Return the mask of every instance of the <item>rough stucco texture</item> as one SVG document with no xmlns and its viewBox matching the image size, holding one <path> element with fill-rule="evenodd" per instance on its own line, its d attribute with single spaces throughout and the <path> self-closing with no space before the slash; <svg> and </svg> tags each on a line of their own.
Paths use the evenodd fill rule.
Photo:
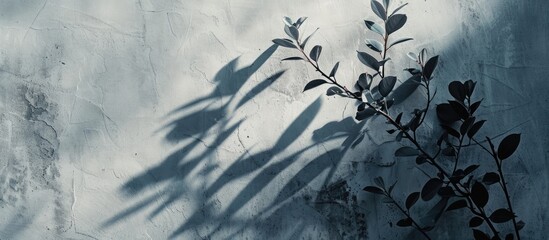
<svg viewBox="0 0 549 240">
<path fill-rule="evenodd" d="M 304 84 L 319 74 L 303 63 L 279 62 L 293 54 L 292 50 L 273 47 L 271 39 L 284 36 L 282 16 L 310 17 L 302 28 L 308 33 L 320 27 L 312 42 L 325 46 L 320 63 L 327 68 L 337 61 L 342 61 L 337 77 L 348 86 L 365 68 L 355 57 L 357 50 L 365 50 L 364 38 L 369 37 L 362 19 L 375 19 L 366 0 L 337 1 L 195 0 L 106 0 L 84 1 L 62 0 L 2 0 L 0 8 L 0 239 L 412 239 L 420 237 L 393 224 L 402 217 L 396 210 L 360 190 L 376 176 L 400 180 L 395 190 L 401 199 L 420 188 L 422 175 L 410 161 L 395 161 L 391 154 L 398 145 L 385 131 L 386 126 L 381 120 L 356 123 L 353 119 L 355 104 L 344 99 L 326 96 L 321 88 L 301 93 Z M 481 134 L 493 136 L 507 131 L 523 133 L 522 144 L 506 168 L 516 212 L 526 223 L 523 239 L 546 239 L 548 188 L 548 124 L 549 22 L 547 1 L 411 1 L 404 11 L 408 16 L 408 24 L 395 35 L 416 39 L 392 49 L 388 70 L 403 79 L 406 75 L 400 70 L 413 64 L 404 53 L 427 48 L 430 54 L 440 54 L 440 65 L 436 72 L 437 102 L 446 100 L 446 83 L 455 80 L 476 79 L 479 98 L 485 98 L 479 115 L 489 121 Z M 460 213 L 447 213 L 432 234 L 439 239 L 467 239 L 472 235 Z M 396 107 L 395 111 L 409 111 L 422 102 L 421 93 L 416 93 L 405 103 Z M 432 116 L 420 138 L 426 143 L 439 131 Z M 471 151 L 464 154 L 472 161 L 488 161 L 487 156 Z M 494 196 L 491 209 L 502 202 Z M 393 6 L 404 2 L 393 0 Z"/>
</svg>

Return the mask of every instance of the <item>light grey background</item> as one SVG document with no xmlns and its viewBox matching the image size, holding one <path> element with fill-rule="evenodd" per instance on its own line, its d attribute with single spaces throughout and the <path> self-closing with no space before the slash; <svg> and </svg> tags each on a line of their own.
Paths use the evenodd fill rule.
<svg viewBox="0 0 549 240">
<path fill-rule="evenodd" d="M 356 58 L 356 49 L 365 50 L 364 38 L 372 36 L 363 25 L 363 19 L 375 19 L 367 1 L 214 0 L 210 1 L 142 0 L 106 0 L 84 1 L 60 0 L 2 0 L 0 8 L 0 239 L 225 239 L 399 239 L 420 237 L 393 224 L 403 216 L 378 199 L 360 190 L 378 175 L 389 181 L 400 178 L 396 190 L 403 201 L 407 193 L 419 190 L 423 176 L 410 161 L 392 159 L 392 153 L 398 146 L 385 131 L 387 127 L 380 119 L 356 124 L 352 119 L 355 109 L 354 103 L 344 99 L 325 96 L 321 88 L 301 94 L 304 84 L 319 75 L 303 63 L 280 63 L 281 59 L 295 54 L 292 50 L 272 47 L 271 39 L 284 36 L 282 16 L 309 16 L 302 29 L 307 32 L 320 28 L 311 43 L 324 45 L 320 64 L 329 69 L 336 61 L 342 61 L 338 76 L 348 87 L 365 68 Z M 524 239 L 545 239 L 548 192 L 547 158 L 549 103 L 547 77 L 549 70 L 549 20 L 546 1 L 427 1 L 411 0 L 403 12 L 409 16 L 407 26 L 394 35 L 416 39 L 392 49 L 389 71 L 403 79 L 407 76 L 401 69 L 414 65 L 404 54 L 427 48 L 430 54 L 440 54 L 440 65 L 435 74 L 439 103 L 447 99 L 446 84 L 454 80 L 476 79 L 478 98 L 484 98 L 484 105 L 479 109 L 481 117 L 490 120 L 480 134 L 494 136 L 509 131 L 522 133 L 522 143 L 518 151 L 505 167 L 516 211 L 525 222 Z M 462 239 L 472 237 L 466 221 L 459 220 L 465 212 L 447 213 L 432 234 L 438 239 Z M 419 93 L 393 111 L 408 110 L 421 105 L 423 99 Z M 439 130 L 431 117 L 427 129 L 421 136 L 426 144 Z M 465 153 L 471 160 L 492 163 L 485 155 L 472 151 Z M 500 197 L 494 197 L 491 210 L 502 204 Z M 353 148 L 353 140 L 364 139 Z M 404 2 L 393 0 L 393 7 Z"/>
</svg>

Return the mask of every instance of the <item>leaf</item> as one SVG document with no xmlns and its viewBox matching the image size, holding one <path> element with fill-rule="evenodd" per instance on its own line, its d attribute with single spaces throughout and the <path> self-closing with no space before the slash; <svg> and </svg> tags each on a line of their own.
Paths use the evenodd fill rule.
<svg viewBox="0 0 549 240">
<path fill-rule="evenodd" d="M 375 179 L 374 177 L 374 181 L 380 188 L 384 189 L 382 188 L 385 188 L 385 185 L 382 177 L 376 177 Z"/>
<path fill-rule="evenodd" d="M 371 193 L 383 195 L 385 194 L 383 190 L 377 187 L 373 186 L 366 186 L 363 190 Z"/>
<path fill-rule="evenodd" d="M 399 39 L 393 42 L 389 45 L 388 49 L 394 46 L 395 45 L 405 42 L 406 42 L 414 39 L 412 38 L 402 38 L 400 39 Z"/>
<path fill-rule="evenodd" d="M 420 85 L 420 81 L 419 83 L 420 77 L 419 75 L 415 75 L 413 76 L 412 76 L 397 87 L 392 91 L 391 98 L 395 99 L 395 104 L 398 104 L 404 102 L 410 96 L 411 96 Z"/>
<path fill-rule="evenodd" d="M 428 162 L 426 157 L 422 155 L 420 155 L 416 157 L 416 164 L 419 165 L 423 164 L 427 162 Z"/>
<path fill-rule="evenodd" d="M 355 117 L 356 120 L 361 121 L 366 119 L 374 115 L 377 112 L 374 109 L 370 108 L 366 108 L 365 110 L 357 112 L 356 116 Z"/>
<path fill-rule="evenodd" d="M 469 117 L 469 113 L 463 104 L 457 101 L 451 100 L 449 101 L 448 101 L 450 105 L 461 119 L 465 120 L 466 119 Z"/>
<path fill-rule="evenodd" d="M 383 51 L 383 47 L 384 48 L 382 43 L 376 40 L 372 39 L 366 39 L 365 42 L 368 47 L 374 51 L 381 53 Z"/>
<path fill-rule="evenodd" d="M 306 60 L 301 57 L 287 57 L 289 58 L 285 58 L 280 61 L 287 61 L 302 60 Z"/>
<path fill-rule="evenodd" d="M 468 129 L 467 135 L 469 138 L 473 138 L 474 136 L 480 129 L 486 121 L 487 120 L 480 120 L 472 125 L 469 130 Z"/>
<path fill-rule="evenodd" d="M 524 228 L 525 224 L 522 220 L 518 222 L 517 223 L 517 229 L 520 230 Z"/>
<path fill-rule="evenodd" d="M 419 192 L 411 192 L 413 193 L 409 194 L 406 200 L 405 204 L 407 209 L 409 209 L 416 203 L 419 198 L 420 194 Z"/>
<path fill-rule="evenodd" d="M 439 195 L 442 197 L 450 197 L 455 196 L 455 194 L 452 188 L 453 187 L 447 186 L 445 187 L 441 187 L 437 193 Z"/>
<path fill-rule="evenodd" d="M 343 93 L 343 90 L 340 88 L 336 86 L 331 86 L 333 87 L 328 88 L 326 94 L 328 96 L 338 95 Z"/>
<path fill-rule="evenodd" d="M 506 209 L 502 208 L 495 210 L 489 217 L 492 222 L 497 223 L 503 223 L 508 221 L 514 218 L 515 217 L 513 213 Z"/>
<path fill-rule="evenodd" d="M 365 19 L 365 23 L 368 29 L 379 34 L 379 35 L 383 36 L 385 35 L 385 31 L 383 27 L 380 25 L 372 21 L 366 20 Z"/>
<path fill-rule="evenodd" d="M 375 70 L 375 71 L 379 71 L 379 68 L 377 59 L 367 53 L 358 51 L 357 54 L 360 61 L 367 66 Z"/>
<path fill-rule="evenodd" d="M 299 29 L 299 28 L 304 22 L 304 21 L 308 19 L 308 17 L 301 17 L 292 25 L 294 26 Z"/>
<path fill-rule="evenodd" d="M 304 92 L 311 89 L 326 83 L 328 82 L 322 79 L 316 79 L 314 80 L 313 80 L 306 84 L 306 85 L 303 91 Z"/>
<path fill-rule="evenodd" d="M 485 174 L 482 180 L 482 182 L 486 184 L 487 185 L 492 185 L 492 184 L 500 182 L 500 177 L 498 173 L 493 172 L 489 172 Z"/>
<path fill-rule="evenodd" d="M 400 113 L 399 113 L 395 119 L 395 122 L 400 123 L 401 121 L 401 117 L 402 119 L 403 112 L 402 112 Z"/>
<path fill-rule="evenodd" d="M 498 159 L 503 160 L 511 156 L 516 150 L 517 149 L 520 142 L 520 134 L 511 134 L 507 136 L 506 136 L 500 143 L 497 150 Z"/>
<path fill-rule="evenodd" d="M 293 25 L 293 21 L 288 17 L 286 15 L 283 19 L 284 22 L 286 26 L 291 26 Z"/>
<path fill-rule="evenodd" d="M 464 84 L 458 81 L 453 81 L 448 85 L 448 89 L 451 95 L 457 100 L 461 102 L 463 102 L 467 94 L 465 88 L 466 88 Z"/>
<path fill-rule="evenodd" d="M 418 58 L 416 54 L 412 52 L 408 52 L 407 55 L 410 59 L 414 61 L 418 61 Z"/>
<path fill-rule="evenodd" d="M 388 192 L 390 194 L 391 194 L 393 190 L 395 185 L 396 185 L 397 181 L 396 181 L 389 187 Z"/>
<path fill-rule="evenodd" d="M 337 62 L 332 69 L 330 73 L 329 77 L 334 77 L 337 71 L 339 66 L 339 62 Z"/>
<path fill-rule="evenodd" d="M 407 3 L 406 3 L 402 5 L 397 8 L 392 12 L 390 16 L 394 15 L 396 13 L 400 10 L 407 5 L 409 4 Z"/>
<path fill-rule="evenodd" d="M 451 127 L 446 125 L 441 125 L 443 124 L 439 125 L 449 134 L 459 139 L 461 136 L 459 132 Z"/>
<path fill-rule="evenodd" d="M 419 152 L 417 149 L 407 146 L 403 146 L 405 147 L 402 147 L 397 150 L 396 150 L 394 155 L 397 157 L 403 157 L 416 156 L 420 153 Z"/>
<path fill-rule="evenodd" d="M 429 59 L 425 65 L 423 71 L 423 73 L 426 79 L 429 80 L 431 79 L 432 74 L 434 71 L 438 63 L 438 59 L 439 57 L 438 55 Z"/>
<path fill-rule="evenodd" d="M 471 114 L 474 114 L 480 105 L 482 100 L 475 102 L 472 104 L 471 103 L 470 110 Z"/>
<path fill-rule="evenodd" d="M 484 207 L 487 203 L 489 198 L 489 194 L 484 186 L 484 185 L 479 182 L 475 182 L 472 187 L 471 190 L 471 198 L 476 205 L 480 207 Z"/>
<path fill-rule="evenodd" d="M 390 0 L 384 0 L 383 2 L 386 9 L 388 9 L 390 2 Z"/>
<path fill-rule="evenodd" d="M 445 123 L 452 123 L 459 120 L 460 118 L 459 116 L 449 103 L 443 103 L 438 105 L 437 104 L 436 110 L 438 119 L 442 122 Z"/>
<path fill-rule="evenodd" d="M 318 61 L 320 55 L 322 50 L 322 46 L 318 45 L 314 46 L 310 52 L 310 54 L 309 54 L 311 59 L 316 62 Z"/>
<path fill-rule="evenodd" d="M 382 96 L 385 97 L 391 92 L 395 85 L 397 79 L 393 76 L 388 76 L 390 77 L 386 77 L 381 80 L 378 86 L 379 91 Z"/>
<path fill-rule="evenodd" d="M 413 223 L 411 219 L 409 218 L 404 218 L 406 219 L 402 219 L 397 222 L 396 225 L 402 227 L 407 227 L 412 225 Z"/>
<path fill-rule="evenodd" d="M 383 20 L 387 20 L 387 17 L 386 12 L 382 4 L 378 2 L 375 0 L 371 0 L 371 7 L 373 12 L 379 17 Z"/>
<path fill-rule="evenodd" d="M 468 132 L 472 125 L 475 121 L 475 117 L 471 117 L 467 119 L 462 123 L 462 124 L 460 128 L 460 132 L 463 136 L 464 135 Z"/>
<path fill-rule="evenodd" d="M 280 46 L 284 47 L 293 48 L 297 48 L 297 47 L 291 40 L 287 39 L 273 39 L 272 42 Z"/>
<path fill-rule="evenodd" d="M 469 97 L 471 97 L 474 91 L 476 84 L 477 83 L 471 80 L 468 80 L 464 83 L 466 91 L 466 95 Z"/>
<path fill-rule="evenodd" d="M 285 26 L 285 30 L 286 34 L 292 38 L 292 39 L 297 40 L 299 39 L 299 33 L 298 29 L 294 26 Z"/>
<path fill-rule="evenodd" d="M 471 218 L 469 222 L 469 227 L 477 227 L 481 225 L 484 221 L 482 218 L 476 216 L 472 218 Z"/>
<path fill-rule="evenodd" d="M 385 26 L 387 34 L 388 35 L 389 35 L 395 32 L 404 26 L 407 20 L 407 16 L 403 14 L 397 14 L 393 15 L 386 21 Z"/>
<path fill-rule="evenodd" d="M 430 180 L 426 182 L 421 191 L 421 198 L 425 201 L 431 200 L 437 193 L 440 188 L 442 187 L 443 183 L 443 181 L 438 178 L 431 178 Z"/>
<path fill-rule="evenodd" d="M 489 236 L 483 232 L 479 230 L 475 229 L 473 229 L 473 235 L 475 239 L 476 240 L 490 240 Z"/>
<path fill-rule="evenodd" d="M 456 201 L 451 204 L 450 205 L 446 210 L 447 211 L 455 210 L 458 209 L 467 207 L 467 203 L 466 200 L 462 199 Z"/>
<path fill-rule="evenodd" d="M 506 235 L 505 240 L 513 240 L 514 239 L 514 235 L 511 233 L 510 233 Z"/>
<path fill-rule="evenodd" d="M 306 45 L 310 38 L 317 32 L 319 28 L 318 28 L 314 31 L 306 38 L 305 39 L 301 44 L 300 46 L 301 48 L 305 48 Z"/>
<path fill-rule="evenodd" d="M 471 173 L 479 167 L 481 165 L 471 165 L 467 167 L 464 171 L 465 176 L 469 175 Z"/>
<path fill-rule="evenodd" d="M 358 79 L 356 84 L 360 91 L 369 90 L 370 88 L 370 84 L 372 79 L 371 75 L 370 75 L 366 73 L 363 73 L 359 75 L 359 79 Z"/>
</svg>

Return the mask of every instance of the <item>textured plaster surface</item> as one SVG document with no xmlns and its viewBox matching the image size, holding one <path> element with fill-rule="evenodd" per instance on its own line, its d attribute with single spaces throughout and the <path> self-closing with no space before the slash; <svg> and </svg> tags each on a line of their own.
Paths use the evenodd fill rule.
<svg viewBox="0 0 549 240">
<path fill-rule="evenodd" d="M 293 56 L 294 52 L 272 46 L 271 39 L 284 36 L 282 16 L 310 17 L 302 28 L 307 32 L 320 28 L 311 42 L 325 46 L 320 63 L 327 68 L 341 60 L 338 79 L 348 85 L 366 68 L 355 58 L 356 50 L 365 50 L 364 38 L 373 36 L 365 30 L 363 19 L 374 19 L 368 1 L 212 0 L 116 0 L 75 1 L 71 0 L 0 0 L 0 239 L 412 239 L 420 237 L 393 224 L 402 217 L 393 207 L 360 190 L 376 176 L 400 180 L 395 190 L 401 199 L 420 188 L 422 173 L 409 161 L 393 159 L 392 153 L 399 145 L 385 131 L 386 126 L 380 119 L 358 123 L 353 120 L 355 104 L 344 99 L 326 96 L 321 88 L 300 93 L 306 81 L 319 77 L 317 73 L 303 63 L 279 62 L 282 58 Z M 404 10 L 409 20 L 407 26 L 395 35 L 416 39 L 392 49 L 388 70 L 402 78 L 406 77 L 401 69 L 413 65 L 404 53 L 426 48 L 441 59 L 436 75 L 438 103 L 447 99 L 446 84 L 452 80 L 478 80 L 477 91 L 484 103 L 479 115 L 489 121 L 480 133 L 493 136 L 509 131 L 522 133 L 522 144 L 505 169 L 517 213 L 527 223 L 523 233 L 526 239 L 546 239 L 548 190 L 549 100 L 547 93 L 549 66 L 549 19 L 546 0 L 522 1 L 411 1 Z M 472 237 L 465 223 L 455 225 L 463 213 L 448 213 L 433 232 L 437 239 L 464 239 Z M 420 137 L 426 145 L 439 131 L 431 114 L 427 129 Z M 414 109 L 423 100 L 418 92 L 393 111 Z M 489 161 L 487 157 L 477 152 L 464 153 L 472 160 Z M 493 197 L 494 210 L 502 197 Z"/>
</svg>

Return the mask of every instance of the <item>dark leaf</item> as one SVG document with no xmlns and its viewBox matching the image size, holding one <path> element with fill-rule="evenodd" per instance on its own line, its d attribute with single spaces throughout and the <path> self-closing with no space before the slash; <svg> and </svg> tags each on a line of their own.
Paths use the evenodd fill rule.
<svg viewBox="0 0 549 240">
<path fill-rule="evenodd" d="M 384 3 L 384 7 L 387 9 L 388 9 L 390 2 L 390 0 L 384 0 L 383 3 Z"/>
<path fill-rule="evenodd" d="M 306 86 L 304 88 L 303 92 L 316 87 L 326 83 L 328 82 L 322 79 L 316 79 L 314 80 L 313 80 L 306 84 Z"/>
<path fill-rule="evenodd" d="M 307 17 L 301 17 L 293 24 L 296 28 L 300 29 L 298 28 L 303 24 L 306 19 L 307 21 Z"/>
<path fill-rule="evenodd" d="M 359 104 L 358 108 L 357 106 L 357 111 L 361 111 L 365 110 L 367 106 L 366 103 L 362 102 L 363 103 Z"/>
<path fill-rule="evenodd" d="M 378 68 L 385 65 L 386 62 L 390 60 L 390 58 L 389 58 L 382 60 L 378 62 L 377 63 L 377 68 Z"/>
<path fill-rule="evenodd" d="M 518 146 L 520 142 L 520 134 L 511 134 L 507 136 L 500 142 L 500 143 L 497 150 L 498 155 L 497 153 L 499 160 L 503 160 L 509 157 L 514 153 Z"/>
<path fill-rule="evenodd" d="M 514 239 L 514 235 L 510 233 L 506 235 L 505 240 L 513 240 Z"/>
<path fill-rule="evenodd" d="M 460 133 L 463 135 L 465 135 L 469 130 L 475 121 L 475 117 L 471 117 L 467 119 L 462 123 L 462 124 L 460 128 Z"/>
<path fill-rule="evenodd" d="M 397 80 L 397 78 L 393 76 L 389 76 L 382 79 L 379 84 L 378 87 L 380 94 L 384 97 L 388 96 L 389 94 L 393 89 Z"/>
<path fill-rule="evenodd" d="M 305 48 L 306 45 L 310 38 L 317 32 L 319 28 L 318 28 L 306 38 L 305 39 L 301 44 L 300 46 L 301 48 Z"/>
<path fill-rule="evenodd" d="M 476 84 L 477 83 L 471 80 L 468 80 L 464 83 L 466 91 L 466 95 L 469 97 L 471 97 L 474 91 Z"/>
<path fill-rule="evenodd" d="M 406 146 L 404 146 L 395 151 L 395 156 L 399 157 L 403 157 L 416 156 L 419 154 L 418 150 L 414 148 Z"/>
<path fill-rule="evenodd" d="M 391 130 L 385 130 L 390 134 L 394 134 L 392 133 L 396 132 L 396 129 L 389 129 Z"/>
<path fill-rule="evenodd" d="M 384 180 L 380 177 L 376 177 L 375 179 L 374 177 L 374 181 L 378 187 L 379 187 L 383 189 L 385 188 Z"/>
<path fill-rule="evenodd" d="M 373 186 L 368 186 L 363 189 L 363 190 L 371 193 L 377 194 L 384 195 L 384 191 L 381 189 L 377 187 Z"/>
<path fill-rule="evenodd" d="M 357 52 L 358 57 L 361 62 L 367 66 L 377 71 L 379 70 L 378 62 L 377 59 L 367 53 L 363 52 Z"/>
<path fill-rule="evenodd" d="M 366 108 L 365 110 L 358 112 L 357 113 L 355 117 L 356 120 L 361 121 L 366 119 L 374 115 L 377 112 L 374 109 L 370 108 Z"/>
<path fill-rule="evenodd" d="M 426 232 L 428 232 L 434 229 L 434 226 L 425 226 L 427 227 L 423 227 L 422 230 Z"/>
<path fill-rule="evenodd" d="M 474 114 L 480 105 L 482 100 L 475 102 L 472 104 L 471 103 L 470 110 L 471 114 Z"/>
<path fill-rule="evenodd" d="M 475 182 L 472 187 L 471 190 L 471 198 L 476 205 L 480 207 L 485 207 L 489 199 L 489 194 L 484 185 L 479 182 Z"/>
<path fill-rule="evenodd" d="M 398 12 L 400 10 L 408 4 L 409 3 L 406 3 L 402 5 L 395 9 L 391 14 L 391 16 Z"/>
<path fill-rule="evenodd" d="M 459 137 L 461 136 L 459 132 L 451 127 L 446 125 L 441 125 L 443 124 L 439 125 L 449 134 L 457 138 L 461 138 Z"/>
<path fill-rule="evenodd" d="M 445 187 L 441 187 L 437 193 L 442 197 L 450 197 L 455 196 L 455 194 L 452 188 L 453 187 L 447 186 Z"/>
<path fill-rule="evenodd" d="M 384 48 L 382 43 L 376 40 L 372 39 L 366 39 L 365 42 L 368 48 L 372 49 L 372 50 L 380 53 L 383 51 L 383 47 Z"/>
<path fill-rule="evenodd" d="M 326 95 L 329 96 L 338 95 L 343 93 L 343 90 L 340 88 L 336 86 L 334 86 L 329 88 L 328 87 Z"/>
<path fill-rule="evenodd" d="M 396 186 L 397 181 L 396 181 L 389 187 L 388 191 L 389 195 L 390 193 L 391 195 L 394 188 L 395 184 Z"/>
<path fill-rule="evenodd" d="M 360 91 L 367 90 L 369 90 L 372 77 L 370 76 L 372 75 L 368 76 L 370 75 L 366 73 L 362 73 L 361 75 L 360 73 L 357 83 L 357 87 L 358 87 Z"/>
<path fill-rule="evenodd" d="M 476 240 L 490 240 L 489 236 L 485 233 L 479 230 L 475 229 L 473 229 L 473 235 L 475 239 Z"/>
<path fill-rule="evenodd" d="M 467 207 L 467 203 L 466 200 L 462 199 L 456 201 L 451 204 L 450 205 L 447 209 L 446 211 L 449 211 L 458 209 Z"/>
<path fill-rule="evenodd" d="M 498 173 L 493 172 L 489 172 L 485 174 L 482 180 L 483 183 L 487 185 L 489 185 L 500 182 L 500 177 Z"/>
<path fill-rule="evenodd" d="M 469 138 L 473 138 L 474 136 L 480 129 L 486 121 L 487 120 L 480 120 L 472 125 L 470 129 L 468 130 L 467 134 Z"/>
<path fill-rule="evenodd" d="M 409 126 L 412 131 L 416 131 L 416 130 L 419 126 L 421 119 L 421 114 L 419 115 L 415 115 L 411 120 L 409 124 Z"/>
<path fill-rule="evenodd" d="M 402 38 L 400 39 L 399 39 L 393 42 L 389 45 L 388 49 L 394 46 L 395 45 L 405 42 L 406 42 L 414 39 L 412 38 Z"/>
<path fill-rule="evenodd" d="M 424 70 L 423 68 L 423 73 L 426 79 L 430 80 L 433 73 L 438 63 L 438 56 L 433 56 L 435 57 L 430 58 L 425 65 Z"/>
<path fill-rule="evenodd" d="M 398 104 L 404 102 L 420 85 L 420 76 L 416 75 L 411 77 L 395 88 L 391 95 L 391 97 L 395 99 L 395 104 Z"/>
<path fill-rule="evenodd" d="M 457 100 L 461 102 L 463 102 L 466 96 L 467 92 L 466 93 L 466 88 L 464 84 L 458 81 L 453 81 L 448 85 L 448 89 L 451 95 Z"/>
<path fill-rule="evenodd" d="M 402 227 L 407 227 L 412 225 L 413 223 L 411 219 L 409 218 L 404 218 L 406 219 L 402 219 L 397 222 L 396 225 Z"/>
<path fill-rule="evenodd" d="M 457 101 L 449 100 L 451 101 L 448 101 L 453 110 L 457 113 L 460 118 L 464 120 L 468 118 L 469 116 L 469 114 L 467 110 L 463 104 Z"/>
<path fill-rule="evenodd" d="M 337 71 L 339 66 L 339 62 L 337 62 L 334 66 L 330 73 L 329 77 L 334 77 Z"/>
<path fill-rule="evenodd" d="M 497 223 L 503 223 L 508 221 L 514 218 L 514 214 L 508 210 L 503 208 L 500 208 L 493 212 L 489 217 L 492 222 Z"/>
<path fill-rule="evenodd" d="M 423 187 L 421 193 L 421 198 L 425 201 L 431 200 L 437 193 L 440 188 L 442 187 L 443 183 L 439 178 L 433 178 L 426 182 L 426 183 Z"/>
<path fill-rule="evenodd" d="M 280 61 L 286 61 L 301 60 L 306 60 L 300 57 L 287 57 L 289 58 L 285 58 Z"/>
<path fill-rule="evenodd" d="M 407 20 L 407 16 L 403 14 L 394 14 L 386 21 L 385 26 L 387 33 L 387 35 L 389 35 L 395 32 L 404 26 Z"/>
<path fill-rule="evenodd" d="M 376 22 L 365 20 L 365 25 L 366 23 L 367 28 L 374 32 L 378 33 L 379 35 L 383 36 L 385 35 L 385 31 L 383 27 L 381 25 L 374 23 Z"/>
<path fill-rule="evenodd" d="M 283 47 L 293 48 L 297 48 L 296 46 L 291 40 L 287 39 L 275 39 L 271 40 L 276 44 Z"/>
<path fill-rule="evenodd" d="M 473 227 L 472 228 L 480 226 L 484 221 L 482 218 L 476 216 L 472 218 L 471 218 L 469 222 L 469 227 Z"/>
<path fill-rule="evenodd" d="M 438 105 L 437 104 L 436 110 L 438 119 L 442 122 L 445 123 L 452 123 L 459 120 L 460 118 L 458 114 L 454 110 L 449 103 L 443 103 Z"/>
<path fill-rule="evenodd" d="M 517 229 L 520 230 L 524 228 L 525 224 L 522 220 L 518 222 L 517 223 Z"/>
<path fill-rule="evenodd" d="M 299 33 L 298 29 L 294 26 L 285 26 L 285 30 L 286 34 L 292 38 L 292 39 L 297 40 L 299 39 Z"/>
<path fill-rule="evenodd" d="M 457 169 L 454 173 L 450 178 L 450 181 L 454 183 L 457 183 L 458 182 L 465 177 L 465 172 L 461 169 Z"/>
<path fill-rule="evenodd" d="M 427 162 L 427 158 L 424 155 L 420 155 L 416 157 L 416 164 L 420 165 L 423 164 Z"/>
<path fill-rule="evenodd" d="M 386 12 L 382 4 L 378 2 L 375 0 L 371 0 L 371 7 L 373 12 L 379 17 L 384 20 L 387 20 L 387 17 Z"/>
<path fill-rule="evenodd" d="M 442 154 L 446 156 L 456 156 L 456 152 L 454 148 L 455 147 L 449 146 L 447 147 L 446 148 L 442 150 Z"/>
<path fill-rule="evenodd" d="M 464 171 L 465 176 L 469 175 L 471 173 L 479 167 L 481 165 L 471 165 L 467 167 Z"/>
<path fill-rule="evenodd" d="M 401 141 L 403 136 L 403 132 L 402 131 L 398 133 L 395 139 L 398 143 L 399 142 Z"/>
<path fill-rule="evenodd" d="M 419 192 L 414 192 L 410 194 L 409 194 L 406 200 L 406 202 L 405 204 L 407 209 L 409 209 L 416 203 L 419 198 L 420 194 Z"/>
<path fill-rule="evenodd" d="M 399 113 L 395 119 L 396 124 L 397 123 L 400 123 L 401 121 L 401 120 L 403 113 L 401 113 L 403 112 Z"/>
<path fill-rule="evenodd" d="M 318 45 L 317 45 L 313 47 L 310 53 L 310 57 L 314 62 L 318 61 L 320 55 L 322 50 L 322 46 Z"/>
<path fill-rule="evenodd" d="M 410 59 L 417 62 L 418 60 L 418 56 L 416 54 L 412 52 L 408 52 L 407 55 Z M 420 72 L 420 71 L 416 69 L 415 68 L 417 74 L 418 73 Z M 415 74 L 411 72 L 413 71 L 408 71 L 412 74 Z M 412 69 L 414 68 L 409 68 Z M 407 70 L 409 69 L 404 69 Z"/>
<path fill-rule="evenodd" d="M 293 25 L 293 21 L 288 17 L 286 15 L 283 19 L 284 22 L 286 26 L 291 26 Z"/>
</svg>

